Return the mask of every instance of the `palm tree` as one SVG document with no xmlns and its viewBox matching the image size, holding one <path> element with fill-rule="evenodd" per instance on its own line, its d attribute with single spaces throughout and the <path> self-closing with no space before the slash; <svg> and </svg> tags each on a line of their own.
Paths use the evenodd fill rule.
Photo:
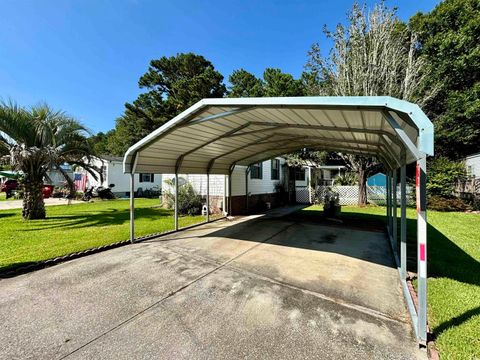
<svg viewBox="0 0 480 360">
<path fill-rule="evenodd" d="M 22 173 L 21 183 L 23 187 L 23 209 L 22 214 L 24 219 L 43 219 L 46 215 L 42 192 L 43 183 L 48 171 L 54 169 L 61 170 L 60 165 L 66 163 L 83 167 L 94 176 L 100 172 L 95 167 L 89 164 L 94 152 L 86 138 L 88 132 L 85 127 L 73 118 L 60 111 L 54 111 L 49 106 L 44 104 L 28 108 L 21 107 L 11 102 L 7 103 L 1 102 L 0 107 L 0 156 L 9 161 L 13 169 Z M 62 172 L 71 186 L 73 182 L 66 173 Z"/>
</svg>

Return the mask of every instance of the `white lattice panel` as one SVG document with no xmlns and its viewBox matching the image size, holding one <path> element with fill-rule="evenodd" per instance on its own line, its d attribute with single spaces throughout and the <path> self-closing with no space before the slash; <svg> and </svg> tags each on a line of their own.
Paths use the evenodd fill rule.
<svg viewBox="0 0 480 360">
<path fill-rule="evenodd" d="M 331 190 L 339 193 L 340 205 L 354 205 L 358 204 L 358 186 L 331 186 Z M 374 204 L 381 205 L 385 205 L 386 201 L 386 191 L 385 187 L 381 186 L 367 186 L 367 201 Z M 328 188 L 327 186 L 319 186 L 316 191 L 317 199 L 322 203 L 326 192 Z M 411 202 L 409 196 L 412 190 L 413 189 L 407 185 L 407 202 Z M 400 202 L 400 188 L 398 185 L 397 190 L 397 197 L 398 205 Z"/>
<path fill-rule="evenodd" d="M 296 202 L 299 203 L 305 204 L 310 203 L 309 192 L 308 188 L 306 187 L 304 188 L 296 188 Z"/>
</svg>

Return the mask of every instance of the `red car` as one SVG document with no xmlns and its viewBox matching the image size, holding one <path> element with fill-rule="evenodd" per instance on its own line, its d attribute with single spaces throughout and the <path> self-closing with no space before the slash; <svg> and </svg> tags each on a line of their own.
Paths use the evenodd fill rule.
<svg viewBox="0 0 480 360">
<path fill-rule="evenodd" d="M 19 186 L 18 181 L 13 179 L 9 179 L 2 184 L 0 186 L 0 192 L 4 192 L 7 194 L 7 198 L 11 197 L 13 191 L 17 190 Z M 48 198 L 52 195 L 53 189 L 53 185 L 44 185 L 42 189 L 42 193 L 44 198 Z"/>
<path fill-rule="evenodd" d="M 6 193 L 6 197 L 7 199 L 11 197 L 12 196 L 12 192 L 18 189 L 18 183 L 16 180 L 10 179 L 8 180 L 7 180 L 2 184 L 0 186 L 0 191 Z"/>
</svg>

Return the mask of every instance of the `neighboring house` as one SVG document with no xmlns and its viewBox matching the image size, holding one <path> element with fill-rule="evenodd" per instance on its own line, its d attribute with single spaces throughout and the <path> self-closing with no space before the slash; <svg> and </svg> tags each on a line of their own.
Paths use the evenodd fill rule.
<svg viewBox="0 0 480 360">
<path fill-rule="evenodd" d="M 315 168 L 319 170 L 320 170 L 320 179 L 317 180 L 317 184 L 320 185 L 325 185 L 329 186 L 334 184 L 334 181 L 337 176 L 344 174 L 346 170 L 346 166 L 340 165 L 320 165 Z"/>
<path fill-rule="evenodd" d="M 476 153 L 466 157 L 465 160 L 465 165 L 467 173 L 468 176 L 471 177 L 476 178 L 480 178 L 480 153 Z"/>
<path fill-rule="evenodd" d="M 470 200 L 475 199 L 479 199 L 474 201 L 480 201 L 480 153 L 476 153 L 466 157 L 465 160 L 465 166 L 467 174 L 467 180 L 458 184 L 457 183 L 456 193 L 462 198 Z"/>
<path fill-rule="evenodd" d="M 47 172 L 47 174 L 48 178 L 43 181 L 48 184 L 53 185 L 56 187 L 61 187 L 66 186 L 66 180 L 63 174 L 58 170 L 51 170 Z M 65 165 L 61 165 L 62 170 L 72 179 L 74 178 L 74 174 L 72 168 L 69 164 L 63 164 Z"/>
<path fill-rule="evenodd" d="M 50 185 L 54 185 L 55 187 L 64 186 L 66 185 L 66 181 L 64 175 L 58 170 L 51 170 L 47 172 L 47 178 L 44 179 L 44 183 Z M 20 176 L 21 172 L 11 171 L 0 171 L 0 183 L 4 182 L 8 178 L 15 178 Z M 73 178 L 73 172 L 70 165 L 65 164 L 60 166 L 66 174 Z"/>
<path fill-rule="evenodd" d="M 114 186 L 111 192 L 120 197 L 128 197 L 130 193 L 130 175 L 123 173 L 123 157 L 102 156 L 93 160 L 93 165 L 102 170 L 103 182 L 100 182 L 100 178 L 96 179 L 90 174 L 84 170 L 81 170 L 82 174 L 87 177 L 86 186 L 88 188 L 93 186 L 96 187 L 100 186 L 107 187 L 113 184 Z M 135 192 L 138 193 L 142 191 L 153 189 L 158 189 L 160 190 L 162 182 L 162 175 L 158 174 L 135 174 Z"/>
</svg>

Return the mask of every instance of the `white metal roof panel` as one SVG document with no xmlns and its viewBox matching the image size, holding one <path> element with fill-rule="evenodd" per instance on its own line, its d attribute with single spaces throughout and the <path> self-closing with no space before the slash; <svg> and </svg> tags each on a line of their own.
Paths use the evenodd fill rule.
<svg viewBox="0 0 480 360">
<path fill-rule="evenodd" d="M 414 161 L 425 154 L 433 156 L 433 125 L 417 105 L 389 97 L 280 97 L 276 98 L 243 98 L 203 99 L 128 149 L 124 159 L 124 172 L 189 173 L 204 173 L 227 174 L 236 165 L 249 165 L 255 162 L 284 154 L 304 147 L 377 156 L 391 168 Z"/>
</svg>

